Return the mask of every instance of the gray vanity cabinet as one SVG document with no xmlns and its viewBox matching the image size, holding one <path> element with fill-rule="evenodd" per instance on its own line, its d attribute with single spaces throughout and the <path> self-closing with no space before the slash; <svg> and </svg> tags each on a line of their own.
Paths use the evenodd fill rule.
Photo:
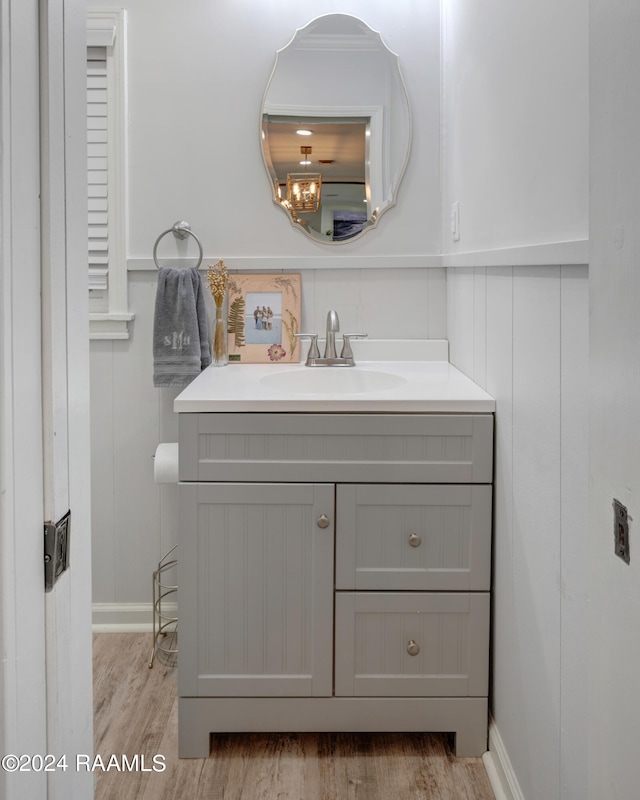
<svg viewBox="0 0 640 800">
<path fill-rule="evenodd" d="M 493 414 L 263 414 L 180 414 L 179 663 L 179 756 L 208 756 L 210 731 L 454 731 L 458 755 L 479 755 L 486 749 L 489 646 Z"/>
</svg>

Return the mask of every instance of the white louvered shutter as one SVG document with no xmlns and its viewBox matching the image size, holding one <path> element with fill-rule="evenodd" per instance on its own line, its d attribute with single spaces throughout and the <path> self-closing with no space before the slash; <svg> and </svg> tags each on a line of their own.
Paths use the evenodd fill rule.
<svg viewBox="0 0 640 800">
<path fill-rule="evenodd" d="M 109 227 L 108 115 L 107 70 L 106 47 L 87 47 L 87 126 L 88 148 L 88 255 L 89 287 L 94 304 L 102 299 L 107 303 L 109 264 Z"/>
<path fill-rule="evenodd" d="M 88 191 L 88 266 L 90 339 L 129 339 L 129 322 L 135 317 L 128 309 L 128 283 L 126 242 L 127 208 L 126 177 L 127 169 L 126 114 L 126 9 L 87 8 L 87 87 Z"/>
</svg>

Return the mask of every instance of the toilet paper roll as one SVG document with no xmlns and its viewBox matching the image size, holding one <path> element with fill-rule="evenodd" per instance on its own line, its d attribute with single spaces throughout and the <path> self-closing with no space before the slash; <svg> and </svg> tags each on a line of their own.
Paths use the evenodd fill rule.
<svg viewBox="0 0 640 800">
<path fill-rule="evenodd" d="M 160 443 L 156 449 L 154 459 L 154 479 L 156 483 L 174 483 L 178 482 L 178 442 L 172 442 L 170 443 Z"/>
</svg>

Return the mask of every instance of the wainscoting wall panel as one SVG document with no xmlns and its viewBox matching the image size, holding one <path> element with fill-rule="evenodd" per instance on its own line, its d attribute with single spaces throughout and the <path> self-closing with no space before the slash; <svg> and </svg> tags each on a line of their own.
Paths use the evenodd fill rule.
<svg viewBox="0 0 640 800">
<path fill-rule="evenodd" d="M 496 398 L 493 601 L 492 714 L 513 770 L 518 777 L 523 796 L 557 800 L 586 796 L 586 710 L 580 698 L 586 697 L 586 590 L 588 481 L 587 393 L 588 333 L 588 268 L 584 266 L 550 267 L 489 267 L 448 269 L 448 331 L 451 361 Z"/>
</svg>

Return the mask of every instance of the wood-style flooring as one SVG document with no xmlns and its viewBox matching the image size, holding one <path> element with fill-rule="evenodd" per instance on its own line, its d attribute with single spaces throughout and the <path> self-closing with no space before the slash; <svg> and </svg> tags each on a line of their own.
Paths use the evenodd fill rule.
<svg viewBox="0 0 640 800">
<path fill-rule="evenodd" d="M 209 759 L 177 759 L 177 702 L 174 669 L 156 660 L 153 670 L 148 668 L 152 634 L 94 634 L 94 729 L 95 751 L 106 765 L 114 754 L 122 767 L 123 754 L 132 764 L 135 755 L 144 756 L 145 771 L 96 770 L 96 800 L 495 800 L 481 759 L 457 759 L 453 751 L 451 736 L 427 734 L 236 734 L 215 736 Z M 152 758 L 162 755 L 167 769 L 154 773 Z"/>
</svg>

